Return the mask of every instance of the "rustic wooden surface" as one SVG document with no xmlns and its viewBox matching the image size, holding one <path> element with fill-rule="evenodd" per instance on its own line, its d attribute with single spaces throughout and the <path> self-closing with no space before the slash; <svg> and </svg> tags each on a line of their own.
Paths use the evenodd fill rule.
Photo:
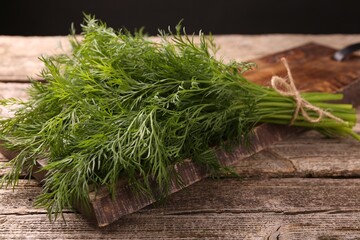
<svg viewBox="0 0 360 240">
<path fill-rule="evenodd" d="M 360 90 L 360 57 L 356 56 L 352 56 L 350 61 L 342 62 L 334 61 L 331 57 L 337 50 L 317 43 L 308 43 L 283 51 L 252 60 L 257 64 L 258 68 L 252 70 L 246 73 L 245 77 L 252 81 L 262 85 L 269 85 L 269 80 L 273 75 L 284 76 L 286 75 L 285 67 L 280 63 L 280 58 L 286 56 L 291 66 L 293 75 L 296 76 L 295 85 L 299 90 L 329 92 L 344 92 L 344 99 L 359 106 L 359 100 L 358 93 Z M 89 217 L 96 220 L 98 226 L 103 227 L 112 223 L 125 215 L 135 212 L 157 201 L 153 196 L 146 194 L 138 194 L 132 191 L 126 181 L 120 181 L 113 196 L 111 195 L 106 187 L 101 188 L 94 192 L 89 192 L 90 200 L 90 209 L 84 213 Z M 235 163 L 260 151 L 292 135 L 296 135 L 301 129 L 294 128 L 277 125 L 262 124 L 255 129 L 250 140 L 252 147 L 251 149 L 240 145 L 230 153 L 219 150 L 217 152 L 218 158 L 223 166 L 231 166 Z M 207 172 L 201 167 L 190 161 L 186 161 L 176 166 L 177 176 L 172 179 L 169 189 L 169 194 L 176 192 L 198 181 L 207 177 Z M 31 175 L 40 182 L 44 180 L 46 174 L 45 170 L 38 173 L 36 171 Z M 10 159 L 9 152 L 2 149 L 0 152 Z M 154 185 L 153 191 L 156 196 L 158 191 Z M 181 179 L 182 184 L 177 184 L 177 177 Z M 38 161 L 39 167 L 44 165 Z M 81 205 L 76 209 L 82 209 Z"/>
<path fill-rule="evenodd" d="M 310 131 L 299 136 L 277 144 L 238 163 L 235 168 L 245 178 L 237 179 L 205 179 L 169 197 L 165 202 L 152 205 L 134 214 L 127 216 L 105 228 L 99 229 L 93 223 L 70 211 L 65 214 L 66 224 L 60 220 L 50 224 L 44 210 L 32 208 L 32 202 L 41 189 L 35 180 L 22 180 L 15 189 L 0 189 L 0 239 L 68 239 L 72 238 L 83 239 L 261 239 L 360 239 L 360 143 L 350 139 L 328 139 L 315 132 Z M 11 37 L 1 36 L 0 41 L 0 96 L 5 97 L 18 97 L 26 98 L 27 76 L 34 76 L 42 68 L 37 58 L 42 54 L 52 54 L 68 48 L 65 37 Z M 336 48 L 340 48 L 351 43 L 360 42 L 360 35 L 330 35 L 325 36 L 283 35 L 235 36 L 216 36 L 216 41 L 221 47 L 219 54 L 226 60 L 232 59 L 243 60 L 255 58 L 302 44 L 309 41 L 313 41 Z M 0 165 L 4 165 L 5 159 L 0 156 Z M 12 114 L 5 111 L 1 114 Z"/>
</svg>

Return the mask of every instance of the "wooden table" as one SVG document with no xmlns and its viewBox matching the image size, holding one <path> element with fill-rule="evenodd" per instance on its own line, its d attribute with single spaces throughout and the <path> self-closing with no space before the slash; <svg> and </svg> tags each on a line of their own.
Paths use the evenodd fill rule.
<svg viewBox="0 0 360 240">
<path fill-rule="evenodd" d="M 15 189 L 0 189 L 0 239 L 14 238 L 19 239 L 70 239 L 209 239 L 360 239 L 360 143 L 352 139 L 329 139 L 311 130 L 301 135 L 276 144 L 238 163 L 236 169 L 245 178 L 206 179 L 170 196 L 165 202 L 155 204 L 125 217 L 105 228 L 98 228 L 91 222 L 72 212 L 65 212 L 66 224 L 60 219 L 52 224 L 48 221 L 45 210 L 31 207 L 41 188 L 35 180 L 21 180 Z M 25 90 L 28 85 L 28 76 L 36 78 L 42 66 L 41 62 L 36 58 L 43 54 L 55 54 L 69 49 L 66 37 L 16 37 L 0 36 L 0 96 L 26 98 Z M 227 36 L 215 36 L 215 40 L 221 47 L 218 55 L 223 57 L 225 61 L 232 59 L 241 61 L 255 58 L 313 41 L 336 48 L 360 41 L 360 35 L 264 35 L 252 36 L 231 35 Z M 5 157 L 0 157 L 0 167 L 6 161 Z M 357 131 L 360 131 L 360 125 L 356 125 Z M 2 169 L 0 175 L 7 170 Z M 2 114 L 8 114 L 5 109 Z"/>
</svg>

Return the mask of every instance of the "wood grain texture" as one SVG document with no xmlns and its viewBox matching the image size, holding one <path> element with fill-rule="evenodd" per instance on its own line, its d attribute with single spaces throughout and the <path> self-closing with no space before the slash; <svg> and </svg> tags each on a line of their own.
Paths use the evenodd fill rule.
<svg viewBox="0 0 360 240">
<path fill-rule="evenodd" d="M 332 212 L 320 211 L 314 212 L 285 215 L 278 213 L 213 213 L 185 216 L 164 215 L 160 214 L 154 215 L 149 215 L 137 213 L 123 219 L 108 229 L 98 229 L 80 217 L 72 214 L 65 214 L 68 220 L 68 224 L 62 223 L 49 223 L 44 214 L 14 215 L 0 216 L 0 239 L 124 239 L 236 239 L 252 240 L 275 239 L 288 240 L 321 239 L 325 240 L 360 239 L 360 214 L 356 212 Z"/>
<path fill-rule="evenodd" d="M 309 133 L 311 136 L 293 139 L 287 142 L 283 142 L 271 148 L 274 153 L 290 161 L 296 170 L 297 174 L 302 176 L 325 177 L 360 177 L 360 163 L 359 159 L 360 153 L 360 143 L 350 138 L 340 139 L 328 139 L 320 135 L 313 132 Z"/>
<path fill-rule="evenodd" d="M 281 76 L 286 76 L 287 74 L 286 70 L 280 59 L 284 56 L 289 63 L 296 87 L 301 91 L 322 92 L 342 92 L 344 88 L 358 80 L 360 75 L 360 56 L 353 56 L 350 61 L 339 62 L 332 59 L 332 57 L 337 50 L 315 43 L 308 43 L 298 48 L 294 48 L 284 51 L 276 53 L 254 60 L 257 65 L 257 68 L 251 71 L 246 72 L 245 75 L 248 79 L 261 85 L 270 86 L 270 80 L 274 75 Z M 352 96 L 354 99 L 356 96 Z"/>
<path fill-rule="evenodd" d="M 90 222 L 80 216 L 69 213 L 64 214 L 68 224 L 61 221 L 49 223 L 43 211 L 34 209 L 29 204 L 34 196 L 27 193 L 39 191 L 36 183 L 23 182 L 14 190 L 0 190 L 0 201 L 17 202 L 23 207 L 7 204 L 0 209 L 0 238 L 7 239 L 12 237 L 19 239 L 31 236 L 32 239 L 155 239 L 264 239 L 276 236 L 280 239 L 337 239 L 342 239 L 350 236 L 354 239 L 360 236 L 360 215 L 359 211 L 360 201 L 360 179 L 327 179 L 277 178 L 274 179 L 224 179 L 220 180 L 208 179 L 197 183 L 171 196 L 165 202 L 147 207 L 139 212 L 124 217 L 112 225 L 100 229 L 96 227 L 94 222 Z"/>
<path fill-rule="evenodd" d="M 0 81 L 5 82 L 25 82 L 29 81 L 29 77 L 36 79 L 41 79 L 38 75 L 43 67 L 42 63 L 38 58 L 44 55 L 49 55 L 66 52 L 71 48 L 66 37 L 32 37 L 10 36 L 0 36 Z"/>
<path fill-rule="evenodd" d="M 360 177 L 360 143 L 353 139 L 347 138 L 327 138 L 320 134 L 314 131 L 310 131 L 305 133 L 280 142 L 248 158 L 239 161 L 235 164 L 236 172 L 243 176 L 254 177 L 258 176 L 267 177 Z"/>
<path fill-rule="evenodd" d="M 36 181 L 21 180 L 15 189 L 0 190 L 0 239 L 164 239 L 346 239 L 360 239 L 359 206 L 359 163 L 358 144 L 350 139 L 327 139 L 314 132 L 307 132 L 299 137 L 280 143 L 249 158 L 236 165 L 238 172 L 248 178 L 240 180 L 236 179 L 205 179 L 169 197 L 167 201 L 150 206 L 138 212 L 122 218 L 106 228 L 99 229 L 92 223 L 70 211 L 65 214 L 67 224 L 61 221 L 49 223 L 44 210 L 32 208 L 33 199 L 42 190 Z M 215 36 L 217 43 L 222 46 L 218 54 L 224 56 L 225 61 L 230 59 L 243 60 L 254 59 L 275 52 L 281 51 L 310 41 L 314 41 L 336 48 L 340 48 L 348 44 L 360 41 L 360 35 L 269 35 L 247 36 L 232 35 L 234 36 Z M 43 38 L 32 37 L 28 38 L 0 36 L 0 81 L 25 82 L 28 75 L 35 75 L 42 68 L 37 59 L 40 53 L 49 53 L 59 46 L 57 37 Z M 13 91 L 15 85 L 0 83 L 0 95 L 7 94 Z M 316 176 L 323 178 L 302 178 Z M 24 91 L 17 91 L 13 96 Z"/>
</svg>

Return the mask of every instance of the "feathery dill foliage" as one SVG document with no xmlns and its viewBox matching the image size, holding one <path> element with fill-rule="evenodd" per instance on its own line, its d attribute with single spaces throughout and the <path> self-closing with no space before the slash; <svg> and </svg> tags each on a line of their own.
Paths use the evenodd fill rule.
<svg viewBox="0 0 360 240">
<path fill-rule="evenodd" d="M 88 191 L 106 185 L 113 194 L 118 178 L 127 178 L 134 188 L 146 191 L 150 189 L 149 178 L 155 181 L 165 194 L 175 164 L 187 158 L 208 167 L 209 171 L 220 171 L 221 167 L 215 157 L 213 146 L 221 146 L 224 141 L 235 143 L 246 143 L 247 137 L 257 122 L 268 122 L 289 124 L 295 107 L 293 99 L 281 96 L 272 89 L 259 86 L 247 81 L 238 70 L 246 71 L 253 65 L 245 63 L 224 63 L 214 58 L 211 50 L 216 48 L 210 36 L 199 33 L 199 43 L 195 44 L 193 39 L 182 32 L 178 24 L 175 33 L 160 31 L 161 42 L 150 41 L 139 32 L 132 34 L 127 31 L 115 31 L 92 17 L 87 17 L 83 28 L 83 39 L 79 43 L 74 36 L 71 41 L 73 49 L 71 55 L 60 55 L 41 58 L 45 65 L 42 75 L 46 83 L 33 82 L 29 91 L 30 99 L 25 102 L 15 102 L 20 105 L 14 117 L 0 121 L 0 136 L 9 148 L 20 150 L 19 155 L 10 162 L 12 169 L 3 179 L 3 183 L 14 186 L 23 170 L 31 173 L 36 160 L 40 158 L 48 158 L 48 164 L 44 169 L 48 171 L 42 192 L 36 201 L 37 205 L 48 209 L 49 215 L 61 213 L 64 208 L 70 208 L 76 203 L 89 204 Z M 338 105 L 323 103 L 328 100 L 339 99 L 340 95 L 307 93 L 302 96 L 314 104 L 322 107 L 345 120 L 346 124 L 338 123 L 331 119 L 325 119 L 318 123 L 310 123 L 299 117 L 293 125 L 310 127 L 332 134 L 349 134 L 355 136 L 351 129 L 355 122 L 354 110 L 348 105 Z M 15 101 L 9 100 L 2 103 L 11 106 Z"/>
</svg>

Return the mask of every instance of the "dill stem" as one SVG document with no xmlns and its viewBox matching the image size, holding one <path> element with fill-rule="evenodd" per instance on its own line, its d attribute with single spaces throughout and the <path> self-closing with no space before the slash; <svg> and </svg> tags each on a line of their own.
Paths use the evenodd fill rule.
<svg viewBox="0 0 360 240">
<path fill-rule="evenodd" d="M 348 127 L 348 125 L 346 124 L 340 123 L 333 121 L 326 122 L 324 121 L 313 123 L 306 121 L 296 121 L 291 125 L 293 126 L 297 126 L 309 128 L 337 128 L 339 129 L 343 127 Z M 269 123 L 285 125 L 289 125 L 289 123 L 290 123 L 288 119 L 272 118 L 265 118 L 261 120 L 261 121 L 265 123 Z"/>
<path fill-rule="evenodd" d="M 314 102 L 323 101 L 335 101 L 342 100 L 343 98 L 343 94 L 339 93 L 333 93 L 315 92 L 305 92 L 300 94 L 308 101 Z"/>
<path fill-rule="evenodd" d="M 273 119 L 286 119 L 291 120 L 292 118 L 292 116 L 288 114 L 282 114 L 275 113 L 267 115 L 266 114 L 266 118 Z M 336 116 L 343 119 L 346 122 L 350 122 L 352 123 L 357 119 L 354 117 L 350 114 L 333 114 Z M 336 122 L 337 124 L 341 124 L 340 123 L 335 121 L 336 120 L 325 118 L 327 119 L 323 119 L 322 122 Z M 308 121 L 302 116 L 298 116 L 296 120 L 299 121 Z M 309 115 L 312 117 L 316 117 L 316 115 L 313 116 Z"/>
<path fill-rule="evenodd" d="M 355 111 L 352 106 L 351 104 L 343 104 L 335 103 L 337 104 L 331 103 L 321 102 L 311 101 L 311 104 L 321 108 L 328 108 L 334 110 L 340 110 L 351 111 Z M 294 108 L 295 106 L 295 102 L 290 102 L 282 100 L 283 101 L 270 101 L 267 99 L 265 99 L 258 103 L 257 103 L 260 108 L 265 107 L 271 106 L 278 107 Z"/>
</svg>

